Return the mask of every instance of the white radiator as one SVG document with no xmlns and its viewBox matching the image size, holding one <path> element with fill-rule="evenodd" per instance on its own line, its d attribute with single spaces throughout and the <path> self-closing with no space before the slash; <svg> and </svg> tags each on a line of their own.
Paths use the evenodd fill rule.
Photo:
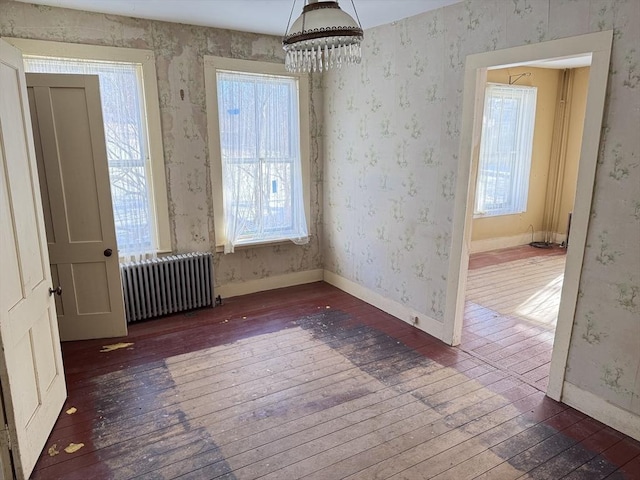
<svg viewBox="0 0 640 480">
<path fill-rule="evenodd" d="M 121 273 L 127 322 L 133 322 L 182 311 L 207 306 L 213 306 L 214 301 L 213 286 L 213 270 L 211 253 L 189 253 L 129 263 L 121 264 Z"/>
</svg>

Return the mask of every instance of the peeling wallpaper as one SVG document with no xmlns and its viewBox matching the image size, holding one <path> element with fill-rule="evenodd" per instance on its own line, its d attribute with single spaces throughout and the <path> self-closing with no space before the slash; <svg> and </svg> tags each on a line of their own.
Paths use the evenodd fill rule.
<svg viewBox="0 0 640 480">
<path fill-rule="evenodd" d="M 443 321 L 461 124 L 464 68 L 466 55 L 614 28 L 612 60 L 591 218 L 566 380 L 626 410 L 640 415 L 640 164 L 640 3 L 636 0 L 468 0 L 462 3 L 366 31 L 361 65 L 334 72 L 324 78 L 326 151 L 324 163 L 323 246 L 325 268 L 366 288 L 439 321 Z"/>
<path fill-rule="evenodd" d="M 284 56 L 279 38 L 255 34 L 94 13 L 0 0 L 0 36 L 154 50 L 157 73 L 173 251 L 178 252 L 215 251 L 205 100 L 203 55 L 211 55 L 282 63 Z M 310 243 L 302 247 L 291 244 L 245 249 L 233 255 L 215 254 L 216 286 L 321 268 L 321 255 L 319 241 L 321 155 L 317 132 L 319 122 L 313 105 L 321 101 L 322 93 L 317 78 L 311 90 L 312 104 L 311 212 Z M 185 91 L 184 100 L 180 99 L 180 89 Z"/>
</svg>

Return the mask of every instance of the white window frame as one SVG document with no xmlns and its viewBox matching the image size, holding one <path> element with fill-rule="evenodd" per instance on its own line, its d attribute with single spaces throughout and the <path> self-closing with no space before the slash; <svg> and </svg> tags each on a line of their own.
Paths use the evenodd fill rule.
<svg viewBox="0 0 640 480">
<path fill-rule="evenodd" d="M 154 52 L 150 50 L 116 47 L 98 46 L 16 38 L 4 38 L 10 43 L 22 51 L 23 55 L 89 60 L 134 63 L 141 65 L 142 69 L 142 76 L 143 98 L 145 109 L 143 113 L 146 118 L 151 178 L 149 184 L 153 201 L 151 206 L 155 221 L 157 245 L 157 254 L 168 253 L 172 252 L 169 216 L 168 199 L 166 181 L 157 81 Z"/>
<path fill-rule="evenodd" d="M 480 186 L 481 176 L 481 169 L 483 162 L 484 144 L 487 127 L 484 125 L 481 134 L 478 167 L 476 182 L 476 203 L 474 206 L 473 218 L 484 218 L 519 214 L 527 211 L 531 170 L 533 159 L 533 145 L 534 141 L 537 103 L 537 87 L 533 86 L 511 85 L 496 83 L 487 83 L 485 90 L 484 110 L 486 111 L 489 93 L 491 88 L 495 88 L 499 90 L 507 90 L 512 89 L 522 92 L 526 91 L 532 98 L 528 100 L 532 103 L 532 111 L 526 111 L 520 112 L 520 116 L 517 120 L 518 125 L 522 125 L 522 120 L 527 116 L 531 116 L 527 123 L 531 128 L 518 135 L 530 134 L 530 139 L 523 145 L 526 164 L 518 165 L 514 165 L 513 170 L 522 169 L 521 174 L 516 176 L 515 180 L 520 180 L 522 183 L 519 189 L 523 197 L 519 203 L 515 198 L 511 198 L 511 203 L 503 208 L 484 211 L 478 211 L 477 206 L 481 190 Z M 524 97 L 521 97 L 521 105 L 525 103 Z M 515 187 L 511 184 L 511 190 L 513 191 Z"/>
<path fill-rule="evenodd" d="M 307 226 L 310 227 L 310 135 L 309 118 L 310 114 L 309 97 L 309 78 L 308 74 L 287 72 L 283 64 L 248 60 L 244 60 L 213 56 L 205 56 L 204 61 L 209 157 L 212 191 L 216 252 L 222 252 L 226 243 L 223 198 L 222 160 L 221 154 L 219 120 L 218 113 L 217 70 L 221 70 L 255 74 L 274 75 L 298 78 L 298 93 L 300 136 L 300 151 L 304 207 Z M 285 240 L 278 240 L 256 241 L 244 242 L 235 248 L 251 247 L 262 245 L 285 242 Z"/>
</svg>

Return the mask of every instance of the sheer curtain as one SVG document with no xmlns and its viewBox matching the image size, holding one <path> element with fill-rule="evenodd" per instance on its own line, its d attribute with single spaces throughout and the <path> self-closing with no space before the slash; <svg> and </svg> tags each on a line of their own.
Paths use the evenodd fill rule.
<svg viewBox="0 0 640 480">
<path fill-rule="evenodd" d="M 122 261 L 131 261 L 156 256 L 157 244 L 151 193 L 150 170 L 141 81 L 141 67 L 136 64 L 44 57 L 24 56 L 24 63 L 26 72 L 74 74 L 90 74 L 99 76 L 101 100 L 115 225 L 119 256 Z"/>
<path fill-rule="evenodd" d="M 295 78 L 217 71 L 217 78 L 219 119 L 226 237 L 225 253 L 233 252 L 237 245 L 283 240 L 290 240 L 298 244 L 308 243 L 308 234 L 304 209 L 300 152 L 297 82 Z"/>
<path fill-rule="evenodd" d="M 475 214 L 487 216 L 512 214 L 526 211 L 535 119 L 537 88 L 533 87 L 493 84 L 489 84 L 486 88 L 478 172 L 475 209 Z"/>
</svg>

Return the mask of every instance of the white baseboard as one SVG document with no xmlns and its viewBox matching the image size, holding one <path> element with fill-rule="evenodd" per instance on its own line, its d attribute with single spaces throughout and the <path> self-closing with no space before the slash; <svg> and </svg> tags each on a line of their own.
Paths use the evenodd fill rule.
<svg viewBox="0 0 640 480">
<path fill-rule="evenodd" d="M 472 241 L 470 247 L 470 253 L 476 253 L 512 247 L 530 244 L 532 238 L 530 233 L 525 233 L 525 234 L 503 237 L 492 238 Z M 542 239 L 542 232 L 536 232 L 533 237 L 534 241 L 538 241 Z"/>
<path fill-rule="evenodd" d="M 492 238 L 472 241 L 470 247 L 470 253 L 477 253 L 524 245 L 531 243 L 531 233 L 526 233 L 512 236 Z M 566 234 L 554 233 L 552 235 L 553 243 L 559 244 L 566 240 Z M 544 232 L 534 232 L 533 241 L 542 241 L 544 236 Z"/>
<path fill-rule="evenodd" d="M 281 288 L 315 282 L 323 280 L 323 269 L 311 270 L 264 278 L 245 282 L 222 285 L 215 288 L 215 296 L 219 295 L 223 298 L 227 298 Z"/>
<path fill-rule="evenodd" d="M 561 244 L 566 241 L 568 235 L 560 233 L 555 233 L 554 236 L 554 243 L 559 244 Z"/>
<path fill-rule="evenodd" d="M 443 323 L 431 318 L 424 314 L 415 311 L 393 300 L 387 298 L 371 290 L 341 276 L 324 269 L 324 281 L 348 293 L 413 326 L 441 340 L 443 337 Z M 419 319 L 417 325 L 413 324 L 416 317 Z"/>
<path fill-rule="evenodd" d="M 564 382 L 561 401 L 566 404 L 623 433 L 635 439 L 640 441 L 640 416 L 616 406 L 599 397 L 580 388 L 568 382 Z"/>
</svg>

